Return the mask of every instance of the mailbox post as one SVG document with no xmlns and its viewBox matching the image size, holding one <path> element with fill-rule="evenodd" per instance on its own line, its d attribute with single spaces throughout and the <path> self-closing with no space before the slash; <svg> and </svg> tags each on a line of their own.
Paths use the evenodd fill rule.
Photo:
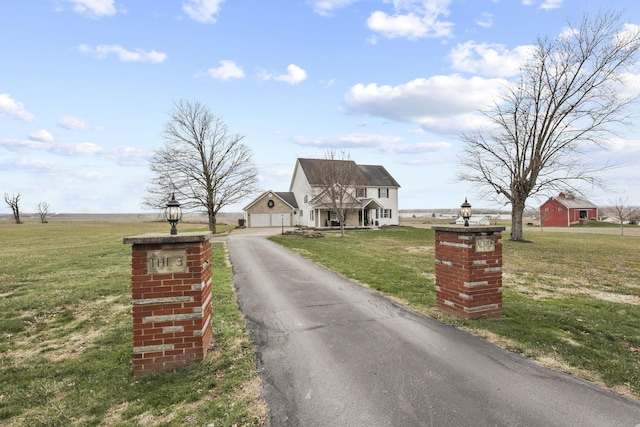
<svg viewBox="0 0 640 427">
<path fill-rule="evenodd" d="M 124 238 L 123 244 L 132 244 L 133 349 L 133 368 L 135 374 L 151 371 L 163 371 L 203 360 L 212 341 L 211 308 L 211 255 L 210 232 L 174 234 L 148 234 Z"/>
</svg>

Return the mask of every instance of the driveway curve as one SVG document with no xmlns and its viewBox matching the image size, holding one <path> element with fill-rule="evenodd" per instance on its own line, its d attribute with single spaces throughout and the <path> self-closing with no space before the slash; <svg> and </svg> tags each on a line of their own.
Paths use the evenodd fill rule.
<svg viewBox="0 0 640 427">
<path fill-rule="evenodd" d="M 246 318 L 250 334 L 256 345 L 259 372 L 263 382 L 263 396 L 270 410 L 267 426 L 500 426 L 640 426 L 640 402 L 609 392 L 577 378 L 541 367 L 529 360 L 501 349 L 467 333 L 411 311 L 370 290 L 343 278 L 259 236 L 231 234 L 227 240 L 240 307 Z"/>
</svg>

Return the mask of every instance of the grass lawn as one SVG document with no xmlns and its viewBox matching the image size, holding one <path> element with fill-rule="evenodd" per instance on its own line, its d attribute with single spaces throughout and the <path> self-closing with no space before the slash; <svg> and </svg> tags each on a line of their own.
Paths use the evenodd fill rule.
<svg viewBox="0 0 640 427">
<path fill-rule="evenodd" d="M 522 244 L 503 240 L 503 318 L 494 320 L 461 320 L 440 313 L 435 307 L 435 287 L 434 234 L 433 230 L 407 227 L 393 227 L 375 231 L 350 231 L 343 239 L 337 234 L 327 234 L 326 238 L 310 239 L 292 235 L 274 236 L 273 240 L 328 268 L 402 302 L 415 310 L 468 330 L 503 347 L 530 357 L 547 366 L 577 375 L 640 400 L 640 258 L 638 254 L 640 238 L 582 233 L 525 232 L 525 238 L 535 242 Z"/>
<path fill-rule="evenodd" d="M 0 374 L 0 424 L 8 426 L 49 426 L 92 425 L 160 426 L 181 424 L 222 426 L 245 425 L 262 425 L 266 410 L 259 399 L 260 383 L 255 371 L 255 356 L 232 290 L 232 276 L 223 243 L 212 243 L 214 349 L 209 352 L 204 362 L 171 372 L 132 376 L 131 263 L 131 246 L 122 244 L 123 237 L 152 232 L 168 232 L 167 223 L 145 222 L 91 222 L 87 221 L 14 224 L 8 221 L 0 221 Z M 180 231 L 206 230 L 206 225 L 180 224 Z"/>
</svg>

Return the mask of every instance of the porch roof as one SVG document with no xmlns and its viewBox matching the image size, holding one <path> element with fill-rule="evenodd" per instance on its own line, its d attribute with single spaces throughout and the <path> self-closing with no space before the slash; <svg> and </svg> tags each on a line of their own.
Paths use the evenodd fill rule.
<svg viewBox="0 0 640 427">
<path fill-rule="evenodd" d="M 348 209 L 379 209 L 383 207 L 374 199 L 370 198 L 366 198 L 359 200 L 355 200 L 351 202 L 346 202 L 341 205 Z M 316 203 L 314 208 L 320 209 L 324 209 L 329 210 L 333 208 L 330 206 L 325 203 Z"/>
</svg>

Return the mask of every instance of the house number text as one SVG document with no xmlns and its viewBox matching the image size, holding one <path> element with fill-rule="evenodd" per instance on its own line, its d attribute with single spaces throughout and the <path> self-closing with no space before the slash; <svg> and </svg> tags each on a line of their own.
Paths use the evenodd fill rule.
<svg viewBox="0 0 640 427">
<path fill-rule="evenodd" d="M 493 235 L 489 235 L 487 236 L 476 236 L 476 252 L 491 252 L 495 250 L 495 241 Z"/>
<path fill-rule="evenodd" d="M 148 274 L 162 274 L 188 272 L 186 251 L 165 251 L 159 250 L 157 251 L 151 251 L 147 252 L 147 270 Z"/>
</svg>

